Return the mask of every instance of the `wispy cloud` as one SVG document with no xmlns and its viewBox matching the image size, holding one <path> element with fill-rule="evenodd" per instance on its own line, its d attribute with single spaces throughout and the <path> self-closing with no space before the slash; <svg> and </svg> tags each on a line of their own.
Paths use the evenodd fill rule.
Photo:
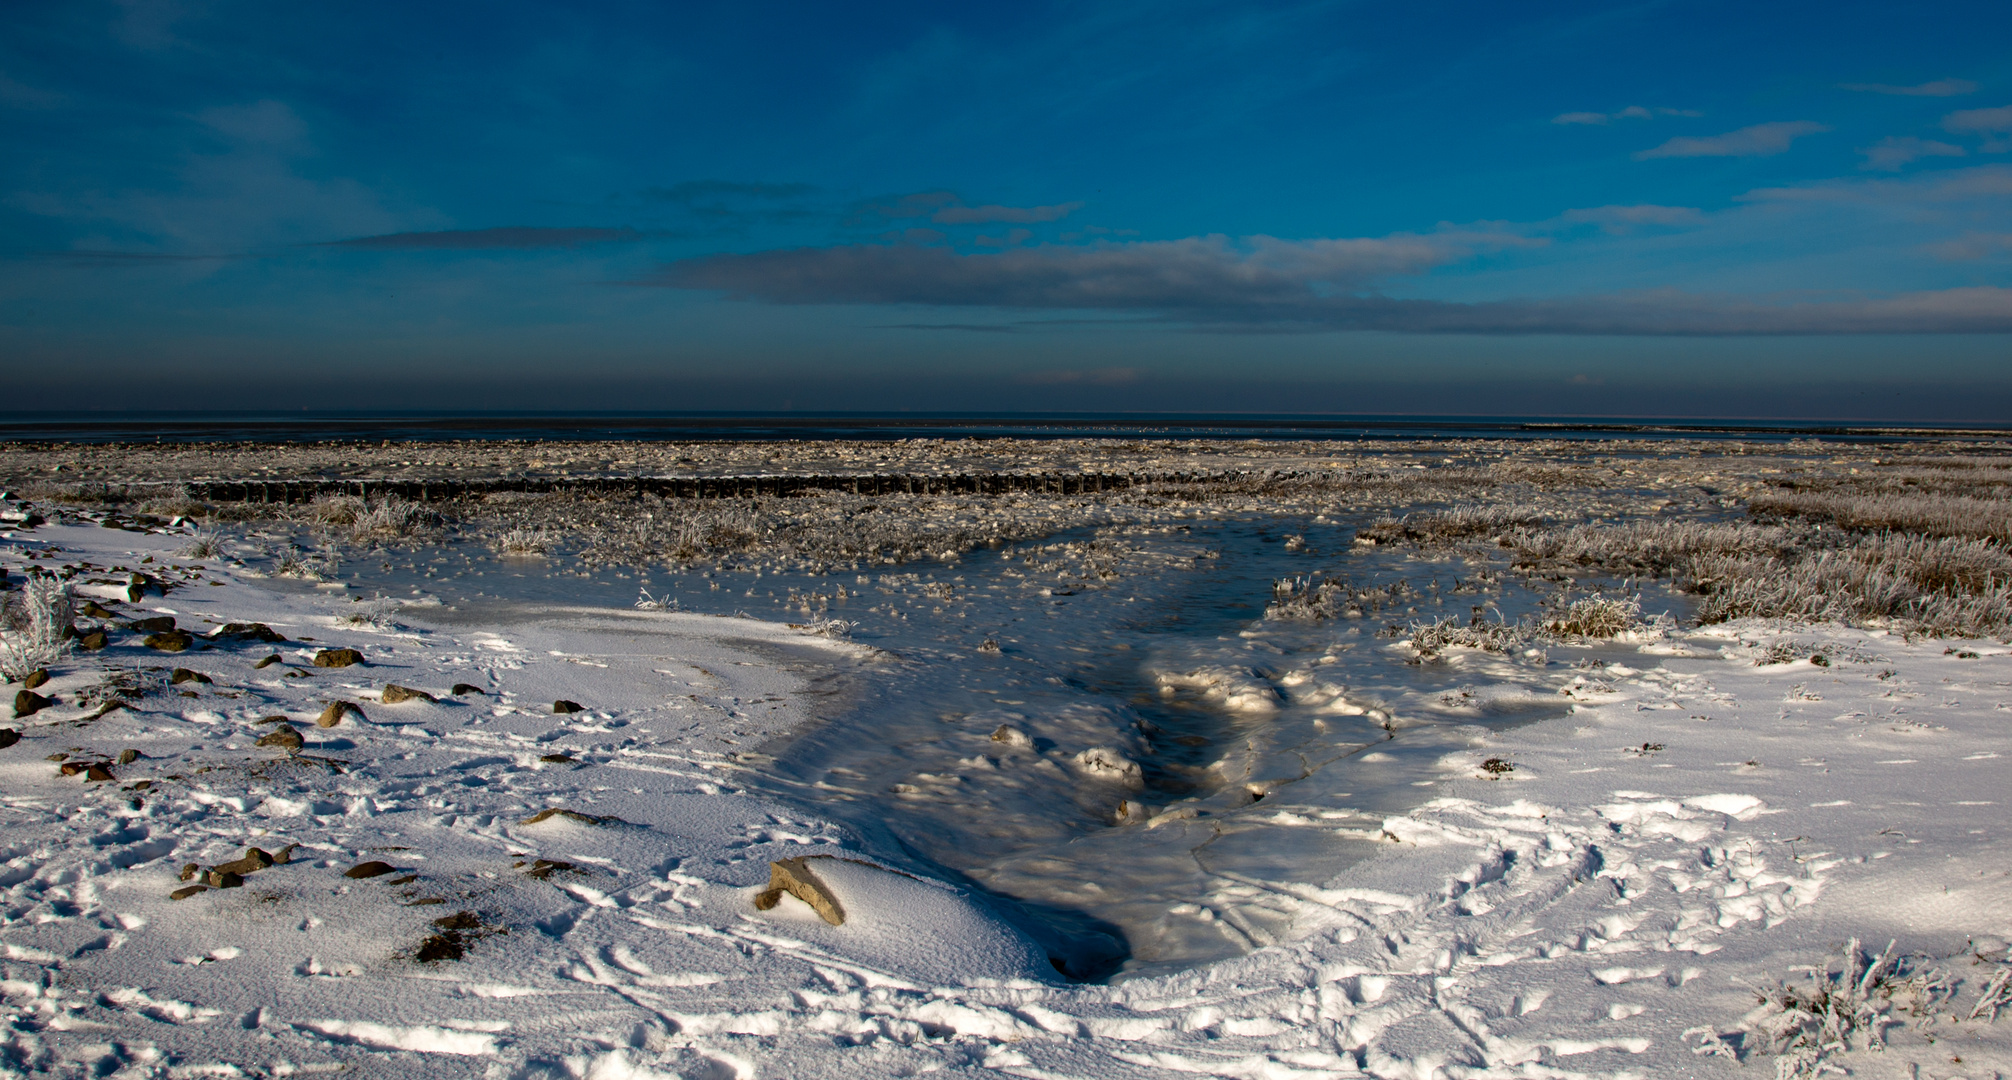
<svg viewBox="0 0 2012 1080">
<path fill-rule="evenodd" d="M 1978 135 L 1984 138 L 1983 151 L 1997 153 L 2012 149 L 2012 141 L 2005 137 L 2012 134 L 2012 105 L 2002 107 L 1955 111 L 1943 117 L 1942 127 L 1951 133 Z"/>
<path fill-rule="evenodd" d="M 1878 83 L 1852 83 L 1840 84 L 1840 89 L 1889 95 L 1925 97 L 1946 97 L 1959 96 L 1975 92 L 1981 87 L 1973 81 L 1956 78 L 1946 78 L 1913 85 L 1897 85 Z"/>
<path fill-rule="evenodd" d="M 645 238 L 645 234 L 633 228 L 511 226 L 469 230 L 450 230 L 396 233 L 325 242 L 316 246 L 382 250 L 491 250 L 573 248 L 598 244 L 635 241 Z"/>
<path fill-rule="evenodd" d="M 1597 112 L 1566 112 L 1553 117 L 1551 123 L 1561 125 L 1605 125 L 1624 120 L 1647 120 L 1659 116 L 1698 117 L 1704 115 L 1700 111 L 1662 107 L 1650 108 L 1639 106 L 1629 106 L 1613 113 Z"/>
<path fill-rule="evenodd" d="M 1080 201 L 1023 207 L 994 204 L 968 205 L 956 193 L 938 190 L 870 200 L 854 206 L 847 223 L 857 224 L 875 220 L 897 220 L 927 218 L 936 224 L 955 225 L 1000 223 L 1009 224 L 1030 224 L 1058 221 L 1086 205 Z"/>
<path fill-rule="evenodd" d="M 1797 138 L 1832 130 L 1829 126 L 1811 121 L 1761 123 L 1715 136 L 1673 138 L 1656 147 L 1633 154 L 1635 160 L 1694 157 L 1748 157 L 1773 156 L 1787 151 Z"/>
<path fill-rule="evenodd" d="M 798 198 L 814 194 L 819 190 L 816 186 L 805 183 L 775 183 L 730 181 L 710 179 L 686 181 L 666 186 L 647 188 L 641 193 L 645 198 L 657 201 L 693 204 L 698 201 L 737 198 L 761 200 L 780 200 Z"/>
<path fill-rule="evenodd" d="M 1973 232 L 1952 240 L 1931 245 L 1926 249 L 1936 257 L 1948 261 L 1975 261 L 1998 255 L 2012 255 L 2012 233 L 2002 233 L 1998 234 Z"/>
<path fill-rule="evenodd" d="M 1632 205 L 1611 205 L 1598 207 L 1570 209 L 1558 216 L 1558 221 L 1565 224 L 1595 224 L 1608 234 L 1619 235 L 1632 231 L 1635 227 L 1647 225 L 1670 227 L 1683 227 L 1697 225 L 1705 219 L 1699 208 L 1644 204 Z"/>
<path fill-rule="evenodd" d="M 1908 164 L 1923 157 L 1964 157 L 1967 153 L 1963 148 L 1947 143 L 1907 136 L 1903 137 L 1889 137 L 1872 146 L 1860 148 L 1857 152 L 1867 157 L 1859 169 L 1875 171 L 1898 171 Z"/>
<path fill-rule="evenodd" d="M 784 304 L 851 304 L 1126 312 L 1171 324 L 1218 331 L 1361 330 L 1425 333 L 1632 335 L 1808 335 L 1815 334 L 2012 332 L 2012 289 L 1981 287 L 1872 296 L 1758 298 L 1665 290 L 1552 299 L 1513 299 L 1474 303 L 1392 298 L 1376 290 L 1382 282 L 1473 254 L 1484 246 L 1536 242 L 1500 233 L 1289 242 L 1260 236 L 1234 243 L 1221 235 L 1173 241 L 1023 248 L 992 254 L 965 254 L 941 247 L 854 245 L 712 256 L 672 263 L 643 284 L 722 292 L 735 299 Z"/>
</svg>

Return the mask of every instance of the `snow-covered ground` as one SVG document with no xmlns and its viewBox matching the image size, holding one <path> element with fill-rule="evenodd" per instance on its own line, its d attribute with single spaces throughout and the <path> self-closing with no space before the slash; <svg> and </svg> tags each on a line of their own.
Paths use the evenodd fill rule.
<svg viewBox="0 0 2012 1080">
<path fill-rule="evenodd" d="M 84 1076 L 359 1074 L 510 1077 L 1126 1077 L 1739 1076 L 1776 1069 L 1768 1036 L 1796 1018 L 1758 1002 L 1782 981 L 1809 990 L 1808 967 L 1894 950 L 1863 1013 L 1891 1046 L 1872 1051 L 1863 1025 L 1803 1071 L 1971 1079 L 2012 1072 L 2012 1006 L 1977 1009 L 2012 936 L 2012 656 L 1996 643 L 1913 641 L 1854 629 L 1731 625 L 1652 641 L 1606 665 L 1559 672 L 1568 718 L 1483 733 L 1420 784 L 1420 809 L 1381 823 L 1255 804 L 1296 830 L 1352 830 L 1384 851 L 1328 880 L 1250 882 L 1296 914 L 1289 939 L 1227 962 L 1102 985 L 1070 985 L 1007 912 L 813 812 L 749 792 L 738 757 L 819 716 L 826 670 L 858 664 L 863 648 L 752 619 L 542 607 L 478 628 L 409 611 L 359 623 L 346 600 L 276 593 L 178 551 L 186 537 L 47 525 L 0 543 L 0 564 L 18 576 L 29 553 L 52 544 L 86 589 L 111 594 L 137 569 L 176 587 L 132 602 L 98 601 L 130 618 L 168 615 L 196 635 L 227 623 L 263 622 L 288 640 L 215 639 L 165 654 L 130 633 L 63 663 L 39 691 L 57 704 L 11 723 L 22 739 L 0 751 L 1 1071 Z M 840 854 L 810 864 L 846 912 L 834 927 L 793 896 L 758 911 L 773 859 Z M 184 895 L 183 868 L 239 861 L 251 846 L 289 860 L 243 874 L 241 885 Z M 259 743 L 277 715 L 304 737 L 298 753 Z M 89 721 L 120 672 L 134 701 Z M 316 668 L 317 651 L 355 647 L 365 665 Z M 110 763 L 111 781 L 62 774 L 62 763 Z M 359 706 L 330 729 L 313 722 L 333 700 Z M 383 703 L 386 683 L 438 698 Z M 353 879 L 344 872 L 374 861 L 391 870 Z"/>
</svg>

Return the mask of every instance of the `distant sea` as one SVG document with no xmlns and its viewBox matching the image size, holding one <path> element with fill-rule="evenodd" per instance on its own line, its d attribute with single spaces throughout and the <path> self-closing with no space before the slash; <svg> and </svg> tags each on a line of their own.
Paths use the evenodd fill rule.
<svg viewBox="0 0 2012 1080">
<path fill-rule="evenodd" d="M 1863 421 L 1813 422 L 1664 418 L 1599 418 L 1183 413 L 766 413 L 746 412 L 630 413 L 444 412 L 360 413 L 240 413 L 48 412 L 0 414 L 0 440 L 92 442 L 239 441 L 623 440 L 682 441 L 853 439 L 872 440 L 992 438 L 1267 439 L 1413 440 L 1426 439 L 1702 439 L 1764 441 L 1811 439 L 1861 442 L 1941 437 L 2005 438 L 2012 427 Z"/>
</svg>

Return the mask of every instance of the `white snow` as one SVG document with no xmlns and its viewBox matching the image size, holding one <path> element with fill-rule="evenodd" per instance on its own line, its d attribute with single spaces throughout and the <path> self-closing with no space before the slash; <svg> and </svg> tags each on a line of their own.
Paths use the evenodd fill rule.
<svg viewBox="0 0 2012 1080">
<path fill-rule="evenodd" d="M 1203 968 L 1072 986 L 991 900 L 817 814 L 746 790 L 744 757 L 818 716 L 807 684 L 820 668 L 857 663 L 865 650 L 765 622 L 672 613 L 532 609 L 476 627 L 436 610 L 354 622 L 341 595 L 274 593 L 174 553 L 183 537 L 48 525 L 6 538 L 0 558 L 17 575 L 29 550 L 60 547 L 46 563 L 146 568 L 180 587 L 126 608 L 172 609 L 182 628 L 265 621 L 291 643 L 215 642 L 169 656 L 125 636 L 103 654 L 79 654 L 42 690 L 60 704 L 12 724 L 23 738 L 0 755 L 0 1073 L 93 1076 L 291 1075 L 351 1067 L 366 1075 L 590 1078 L 947 1075 L 1050 1077 L 1470 1077 L 1742 1075 L 1770 1065 L 1750 1022 L 1757 991 L 1836 957 L 1847 939 L 1936 959 L 1947 1004 L 1891 1013 L 1883 1055 L 1856 1038 L 1825 1060 L 1859 1074 L 1986 1077 L 2012 1071 L 2012 1011 L 1979 1008 L 2012 935 L 2012 657 L 1997 643 L 1921 641 L 1834 627 L 1731 625 L 1643 644 L 1623 662 L 1501 692 L 1523 703 L 1553 693 L 1566 715 L 1491 734 L 1478 727 L 1421 782 L 1417 810 L 1376 822 L 1263 803 L 1246 809 L 1379 852 L 1338 874 L 1225 881 L 1291 915 L 1275 943 Z M 816 854 L 818 871 L 848 915 L 832 927 L 794 897 L 763 913 L 751 904 L 774 859 Z M 291 860 L 179 901 L 180 868 L 291 846 Z M 1167 683 L 1219 695 L 1223 709 L 1262 710 L 1270 685 L 1241 672 L 1195 670 Z M 1127 790 L 1139 767 L 1117 748 L 1078 754 L 1081 781 Z M 90 693 L 110 669 L 147 694 L 88 723 Z M 103 784 L 61 774 L 51 756 L 111 762 L 126 748 L 141 754 Z M 465 912 L 458 959 L 417 960 L 437 921 Z M 1202 825 L 1139 816 L 1111 834 L 1139 844 Z M 283 713 L 307 740 L 298 759 L 254 742 Z M 355 701 L 365 715 L 322 730 L 312 720 L 329 700 Z M 358 647 L 366 667 L 312 668 L 316 650 Z M 390 681 L 439 698 L 386 706 L 377 697 Z M 1771 644 L 1829 659 L 1755 666 Z M 1262 746 L 1223 766 L 1261 780 Z M 395 872 L 350 879 L 342 871 L 374 859 Z M 172 666 L 215 680 L 168 684 Z"/>
</svg>

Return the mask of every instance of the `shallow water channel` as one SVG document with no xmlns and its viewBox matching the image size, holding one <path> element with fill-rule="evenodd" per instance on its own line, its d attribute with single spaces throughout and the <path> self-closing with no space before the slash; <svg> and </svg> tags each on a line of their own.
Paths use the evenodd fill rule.
<svg viewBox="0 0 2012 1080">
<path fill-rule="evenodd" d="M 1572 705 L 1558 690 L 1599 650 L 1550 648 L 1506 655 L 1460 650 L 1422 664 L 1394 631 L 1440 616 L 1519 619 L 1536 611 L 1540 595 L 1468 561 L 1351 544 L 1355 522 L 1281 517 L 1085 530 L 938 562 L 813 575 L 761 571 L 580 571 L 572 558 L 502 558 L 468 544 L 389 549 L 344 560 L 337 579 L 356 595 L 439 601 L 460 621 L 532 602 L 631 607 L 641 593 L 691 611 L 794 621 L 844 619 L 852 639 L 882 652 L 843 676 L 848 691 L 819 711 L 828 720 L 744 757 L 750 785 L 832 816 L 1010 901 L 1080 978 L 1165 970 L 1232 956 L 1283 937 L 1312 887 L 1387 843 L 1381 821 L 1425 802 L 1479 732 L 1566 715 Z M 1359 585 L 1407 584 L 1389 608 L 1315 623 L 1264 618 L 1276 578 L 1341 575 Z M 1660 591 L 1643 599 L 1651 612 L 1678 605 Z"/>
</svg>

